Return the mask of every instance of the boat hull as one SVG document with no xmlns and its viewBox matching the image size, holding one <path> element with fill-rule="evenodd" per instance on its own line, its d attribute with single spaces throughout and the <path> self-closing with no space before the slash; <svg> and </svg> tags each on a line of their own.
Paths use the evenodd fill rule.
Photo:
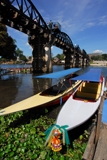
<svg viewBox="0 0 107 160">
<path fill-rule="evenodd" d="M 89 93 L 89 100 L 84 99 L 80 98 L 75 98 L 75 96 L 78 90 L 80 90 L 80 85 L 76 90 L 69 98 L 65 103 L 60 111 L 56 120 L 56 124 L 60 126 L 68 125 L 67 131 L 68 130 L 70 130 L 82 124 L 88 120 L 97 110 L 100 105 L 101 99 L 101 95 L 102 97 L 104 90 L 105 80 L 103 77 L 103 82 L 101 83 L 97 83 L 101 85 L 101 88 L 100 93 L 98 99 L 94 100 L 93 101 L 90 97 L 91 93 Z M 84 94 L 84 96 L 88 96 L 86 95 Z M 83 85 L 82 83 L 81 87 Z M 94 95 L 93 92 L 92 95 Z"/>
<path fill-rule="evenodd" d="M 59 105 L 64 103 L 73 93 L 72 89 L 71 91 L 64 95 L 53 101 L 48 103 L 48 104 L 45 105 L 48 106 L 53 106 L 51 105 L 55 106 L 53 105 Z"/>
<path fill-rule="evenodd" d="M 65 103 L 63 107 L 60 112 L 56 121 L 56 124 L 60 126 L 68 125 L 67 131 L 68 130 L 70 130 L 80 125 L 86 121 L 95 113 L 98 108 L 100 104 L 100 97 L 98 101 L 94 103 L 94 102 L 83 101 L 75 100 L 72 98 L 72 94 L 71 96 Z"/>
<path fill-rule="evenodd" d="M 80 86 L 81 81 L 77 81 L 74 85 L 69 88 L 67 88 L 64 92 L 54 96 L 55 95 L 42 95 L 42 92 L 39 93 L 35 95 L 24 100 L 10 106 L 1 110 L 0 111 L 0 115 L 4 115 L 20 111 L 36 107 L 46 107 L 51 106 L 56 104 L 60 104 L 60 101 L 62 97 L 62 102 L 65 102 L 78 86 L 79 84 Z"/>
</svg>

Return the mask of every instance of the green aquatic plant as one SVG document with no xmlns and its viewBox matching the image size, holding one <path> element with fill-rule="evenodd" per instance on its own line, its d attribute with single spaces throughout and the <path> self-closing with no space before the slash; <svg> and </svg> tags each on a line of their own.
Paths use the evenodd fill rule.
<svg viewBox="0 0 107 160">
<path fill-rule="evenodd" d="M 49 127 L 55 123 L 55 119 L 49 118 L 46 114 L 42 115 L 37 116 L 39 118 L 36 118 L 36 113 L 30 113 L 29 111 L 21 112 L 23 111 L 16 113 L 4 116 L 0 116 L 0 160 L 16 160 L 20 159 L 21 160 L 48 160 L 80 160 L 84 152 L 86 145 L 87 144 L 86 139 L 88 140 L 87 134 L 86 132 L 71 143 L 73 144 L 66 147 L 61 152 L 57 152 L 57 153 L 44 146 L 45 142 L 45 136 L 44 131 L 46 131 Z M 85 137 L 85 141 L 83 141 L 83 137 Z M 49 111 L 45 110 L 46 113 Z"/>
</svg>

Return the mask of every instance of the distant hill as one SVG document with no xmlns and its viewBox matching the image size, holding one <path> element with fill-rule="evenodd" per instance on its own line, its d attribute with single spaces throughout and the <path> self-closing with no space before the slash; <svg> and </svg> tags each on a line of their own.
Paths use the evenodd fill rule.
<svg viewBox="0 0 107 160">
<path fill-rule="evenodd" d="M 101 54 L 103 53 L 90 53 L 88 54 L 90 58 L 93 56 L 103 55 Z"/>
<path fill-rule="evenodd" d="M 89 53 L 88 55 L 96 56 L 97 55 L 102 55 L 104 53 Z"/>
</svg>

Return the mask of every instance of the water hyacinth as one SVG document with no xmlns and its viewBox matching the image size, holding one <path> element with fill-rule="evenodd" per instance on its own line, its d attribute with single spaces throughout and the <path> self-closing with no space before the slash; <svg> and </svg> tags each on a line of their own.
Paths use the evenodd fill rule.
<svg viewBox="0 0 107 160">
<path fill-rule="evenodd" d="M 51 125 L 55 124 L 55 119 L 50 118 L 45 114 L 41 114 L 37 116 L 33 113 L 28 111 L 22 111 L 20 112 L 5 116 L 0 116 L 0 160 L 18 159 L 23 160 L 27 159 L 30 160 L 56 160 L 60 160 L 81 159 L 82 156 L 84 152 L 86 146 L 86 142 L 82 142 L 84 136 L 86 138 L 85 133 L 82 135 L 83 137 L 73 141 L 73 148 L 71 145 L 60 152 L 55 152 L 44 146 L 45 142 L 45 135 L 44 133 Z"/>
</svg>

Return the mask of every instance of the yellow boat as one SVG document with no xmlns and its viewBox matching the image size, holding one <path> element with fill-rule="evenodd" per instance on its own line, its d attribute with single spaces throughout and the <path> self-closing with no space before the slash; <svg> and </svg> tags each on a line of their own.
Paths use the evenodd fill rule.
<svg viewBox="0 0 107 160">
<path fill-rule="evenodd" d="M 71 95 L 74 91 L 77 86 L 81 83 L 81 80 L 72 81 L 72 86 L 69 82 L 69 80 L 68 78 L 66 79 L 64 78 L 63 80 L 61 79 L 58 84 L 58 85 L 59 86 L 55 85 L 44 91 L 40 92 L 37 94 L 19 102 L 3 109 L 1 110 L 0 111 L 0 116 L 16 112 L 32 108 L 37 107 L 45 107 L 54 105 L 62 103 L 66 101 Z M 79 68 L 74 68 L 66 70 L 65 70 L 48 74 L 43 75 L 39 76 L 34 77 L 36 78 L 55 78 L 59 79 L 63 77 L 73 73 L 81 69 Z"/>
</svg>

